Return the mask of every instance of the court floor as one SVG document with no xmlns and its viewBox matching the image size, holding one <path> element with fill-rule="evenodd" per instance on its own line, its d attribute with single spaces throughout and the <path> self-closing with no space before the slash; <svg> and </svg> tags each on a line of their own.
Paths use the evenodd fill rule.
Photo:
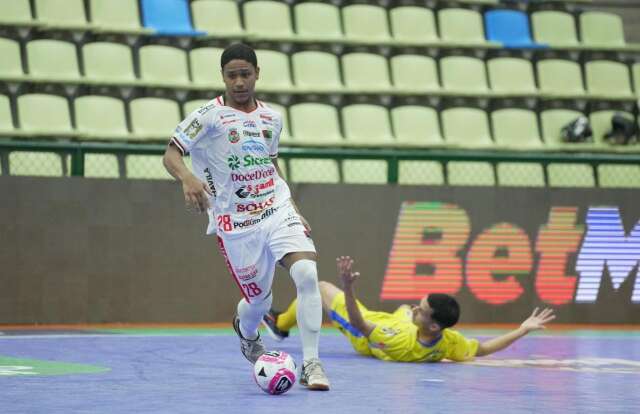
<svg viewBox="0 0 640 414">
<path fill-rule="evenodd" d="M 640 331 L 552 331 L 527 337 L 501 353 L 469 363 L 410 364 L 385 362 L 357 356 L 344 338 L 332 329 L 325 329 L 321 338 L 321 355 L 332 384 L 330 392 L 311 392 L 298 385 L 282 396 L 270 396 L 259 390 L 252 379 L 250 366 L 239 353 L 237 338 L 229 328 L 166 329 L 43 330 L 0 330 L 0 413 L 245 413 L 255 411 L 262 413 L 403 413 L 527 413 L 532 412 L 557 413 L 592 412 L 625 413 L 637 412 L 640 405 Z M 267 348 L 284 350 L 300 361 L 299 338 L 295 335 L 281 344 L 265 338 Z M 461 329 L 466 335 L 483 339 L 498 332 Z"/>
</svg>

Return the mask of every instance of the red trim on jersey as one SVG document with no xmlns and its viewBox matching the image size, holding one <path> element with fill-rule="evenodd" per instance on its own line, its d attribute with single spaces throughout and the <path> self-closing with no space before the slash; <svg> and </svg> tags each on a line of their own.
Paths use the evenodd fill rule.
<svg viewBox="0 0 640 414">
<path fill-rule="evenodd" d="M 219 105 L 224 106 L 224 104 L 221 99 L 221 96 L 219 96 L 216 98 L 216 102 L 217 101 Z"/>
<path fill-rule="evenodd" d="M 240 281 L 235 273 L 231 264 L 229 260 L 228 255 L 224 246 L 224 242 L 220 236 L 217 236 L 218 246 L 223 257 L 225 261 L 227 267 L 234 279 L 243 296 L 248 303 L 252 303 L 249 299 L 242 288 Z"/>
<path fill-rule="evenodd" d="M 256 102 L 259 108 L 260 107 L 262 108 L 266 106 L 260 101 L 256 99 Z"/>
<path fill-rule="evenodd" d="M 171 142 L 173 142 L 176 146 L 181 152 L 183 156 L 187 154 L 187 152 L 183 146 L 176 137 L 172 137 Z"/>
</svg>

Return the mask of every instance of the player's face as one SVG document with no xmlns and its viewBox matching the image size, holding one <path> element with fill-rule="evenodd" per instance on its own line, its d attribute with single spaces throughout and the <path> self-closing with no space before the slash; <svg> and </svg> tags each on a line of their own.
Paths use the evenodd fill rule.
<svg viewBox="0 0 640 414">
<path fill-rule="evenodd" d="M 226 90 L 227 96 L 231 98 L 236 104 L 245 104 L 253 99 L 256 81 L 259 75 L 259 68 L 253 66 L 253 64 L 241 59 L 235 59 L 228 62 L 222 69 L 223 80 L 226 86 Z"/>
<path fill-rule="evenodd" d="M 439 325 L 431 318 L 433 311 L 428 304 L 427 298 L 425 296 L 418 305 L 412 307 L 413 321 L 417 326 L 422 327 L 426 330 L 433 331 L 439 331 L 440 329 Z"/>
</svg>

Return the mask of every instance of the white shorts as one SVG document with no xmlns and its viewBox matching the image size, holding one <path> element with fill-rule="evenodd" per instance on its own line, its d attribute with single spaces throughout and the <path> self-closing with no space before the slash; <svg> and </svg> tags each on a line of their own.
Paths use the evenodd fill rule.
<svg viewBox="0 0 640 414">
<path fill-rule="evenodd" d="M 260 302 L 269 296 L 271 289 L 276 263 L 280 261 L 286 254 L 294 252 L 316 252 L 313 241 L 302 223 L 300 217 L 289 202 L 279 207 L 278 211 L 266 221 L 258 225 L 253 230 L 237 235 L 218 235 L 218 245 L 230 272 L 234 278 L 247 302 Z"/>
</svg>

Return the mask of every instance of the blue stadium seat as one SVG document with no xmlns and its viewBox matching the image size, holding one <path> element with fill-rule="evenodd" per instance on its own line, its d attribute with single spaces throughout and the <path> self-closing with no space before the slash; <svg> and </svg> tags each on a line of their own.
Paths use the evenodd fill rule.
<svg viewBox="0 0 640 414">
<path fill-rule="evenodd" d="M 514 10 L 492 10 L 484 13 L 486 36 L 489 41 L 498 42 L 502 43 L 506 48 L 547 48 L 549 45 L 536 43 L 532 41 L 529 23 L 527 14 L 523 12 Z"/>
<path fill-rule="evenodd" d="M 189 0 L 141 0 L 142 13 L 144 26 L 155 30 L 158 35 L 183 36 L 197 36 L 206 35 L 206 32 L 198 31 L 193 29 L 190 16 Z"/>
</svg>

